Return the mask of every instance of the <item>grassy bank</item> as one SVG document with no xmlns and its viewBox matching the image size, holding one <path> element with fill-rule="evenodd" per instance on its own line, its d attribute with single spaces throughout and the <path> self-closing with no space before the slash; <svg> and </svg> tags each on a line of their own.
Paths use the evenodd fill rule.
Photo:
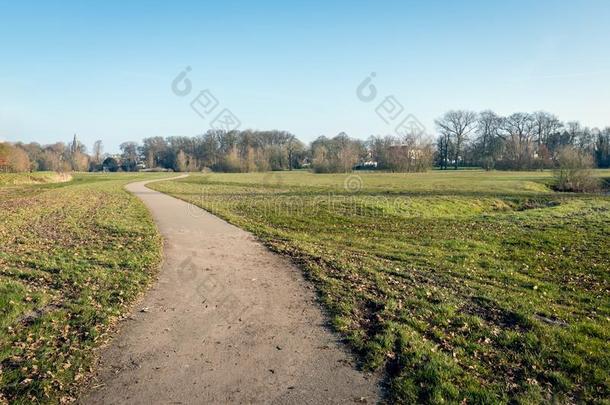
<svg viewBox="0 0 610 405">
<path fill-rule="evenodd" d="M 45 172 L 35 172 L 31 173 L 0 173 L 0 187 L 9 186 L 22 185 L 41 184 L 63 182 L 68 181 L 72 179 L 72 175 L 67 173 Z"/>
<path fill-rule="evenodd" d="M 610 196 L 557 194 L 548 187 L 552 182 L 550 172 L 504 173 L 472 171 L 436 172 L 421 174 L 397 174 L 315 175 L 308 173 L 214 174 L 196 175 L 178 181 L 155 183 L 153 188 L 187 200 L 253 232 L 273 249 L 297 260 L 315 284 L 336 328 L 347 338 L 366 368 L 387 370 L 391 399 L 398 402 L 539 403 L 554 400 L 560 402 L 604 402 L 610 395 L 610 332 Z M 609 172 L 598 171 L 600 177 L 608 177 Z"/>
<path fill-rule="evenodd" d="M 150 282 L 161 256 L 160 238 L 148 212 L 141 202 L 123 189 L 124 184 L 137 179 L 159 177 L 164 175 L 75 175 L 71 182 L 0 188 L 0 404 L 3 400 L 15 403 L 52 402 L 69 399 L 74 387 L 86 376 L 93 358 L 93 348 L 102 341 L 109 326 Z"/>
</svg>

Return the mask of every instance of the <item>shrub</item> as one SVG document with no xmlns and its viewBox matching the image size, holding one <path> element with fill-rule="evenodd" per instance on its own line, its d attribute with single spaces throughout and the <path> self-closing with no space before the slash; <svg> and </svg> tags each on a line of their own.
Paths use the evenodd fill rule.
<svg viewBox="0 0 610 405">
<path fill-rule="evenodd" d="M 567 147 L 560 150 L 558 156 L 558 167 L 555 172 L 556 183 L 555 187 L 558 191 L 575 192 L 593 192 L 599 190 L 600 186 L 600 181 L 594 175 L 592 170 L 593 166 L 593 160 L 591 156 L 585 153 L 572 147 Z"/>
</svg>

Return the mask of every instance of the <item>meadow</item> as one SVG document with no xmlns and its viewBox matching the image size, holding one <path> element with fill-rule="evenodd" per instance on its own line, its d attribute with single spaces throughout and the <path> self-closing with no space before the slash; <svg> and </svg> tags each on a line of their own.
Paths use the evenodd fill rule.
<svg viewBox="0 0 610 405">
<path fill-rule="evenodd" d="M 156 174 L 76 174 L 67 182 L 51 173 L 0 175 L 0 200 L 0 403 L 65 402 L 72 399 L 77 386 L 83 383 L 95 357 L 94 348 L 106 340 L 112 323 L 120 317 L 134 300 L 151 282 L 161 258 L 161 239 L 147 210 L 140 200 L 122 189 L 126 183 L 140 179 L 167 176 Z"/>
<path fill-rule="evenodd" d="M 0 173 L 0 187 L 35 184 L 57 183 L 71 180 L 72 176 L 66 173 L 46 172 L 18 173 Z"/>
<path fill-rule="evenodd" d="M 403 403 L 505 403 L 580 402 L 603 403 L 610 397 L 610 196 L 606 194 L 574 194 L 553 192 L 551 172 L 486 172 L 469 170 L 410 174 L 368 173 L 340 174 L 313 174 L 303 171 L 241 174 L 195 174 L 180 180 L 155 183 L 150 187 L 186 200 L 256 234 L 270 249 L 288 256 L 300 266 L 317 289 L 321 302 L 328 312 L 334 328 L 345 338 L 364 368 L 385 372 L 389 401 Z M 610 170 L 595 172 L 607 181 Z"/>
</svg>

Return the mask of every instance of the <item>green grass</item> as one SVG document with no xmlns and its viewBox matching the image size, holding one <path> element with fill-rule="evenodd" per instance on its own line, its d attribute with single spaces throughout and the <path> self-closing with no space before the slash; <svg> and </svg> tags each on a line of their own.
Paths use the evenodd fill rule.
<svg viewBox="0 0 610 405">
<path fill-rule="evenodd" d="M 160 237 L 148 212 L 141 202 L 123 189 L 125 183 L 139 179 L 160 177 L 164 175 L 102 174 L 76 174 L 71 182 L 0 188 L 0 402 L 23 403 L 41 402 L 54 403 L 68 399 L 87 374 L 94 356 L 93 349 L 104 340 L 111 323 L 118 318 L 151 281 L 161 257 Z"/>
<path fill-rule="evenodd" d="M 353 175 L 316 175 L 305 172 L 234 174 L 201 174 L 177 181 L 156 183 L 151 186 L 200 206 L 255 234 L 275 251 L 291 256 L 314 282 L 336 328 L 345 337 L 366 368 L 386 370 L 391 402 L 478 403 L 606 402 L 610 396 L 610 196 L 565 194 L 552 192 L 550 172 L 488 172 L 468 171 L 410 174 L 357 173 Z M 609 177 L 610 171 L 597 171 L 599 177 Z M 353 192 L 346 191 L 344 184 L 351 184 Z"/>
</svg>

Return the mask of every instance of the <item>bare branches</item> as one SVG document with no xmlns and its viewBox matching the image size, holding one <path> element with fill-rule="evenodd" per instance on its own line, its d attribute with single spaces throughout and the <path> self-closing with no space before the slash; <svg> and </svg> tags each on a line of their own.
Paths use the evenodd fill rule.
<svg viewBox="0 0 610 405">
<path fill-rule="evenodd" d="M 604 132 L 584 127 L 577 121 L 562 123 L 555 115 L 542 111 L 531 113 L 516 112 L 504 118 L 489 110 L 476 114 L 468 111 L 458 110 L 448 112 L 436 121 L 439 136 L 437 142 L 437 162 L 443 170 L 452 164 L 456 168 L 460 165 L 476 165 L 488 169 L 496 168 L 515 169 L 554 168 L 558 163 L 558 153 L 565 147 L 573 147 L 591 156 L 596 156 L 595 160 L 601 168 L 604 164 L 606 155 L 602 152 L 606 141 Z M 475 136 L 470 140 L 473 131 Z"/>
<path fill-rule="evenodd" d="M 474 131 L 477 118 L 477 114 L 471 111 L 459 110 L 448 111 L 442 118 L 436 120 L 435 123 L 447 140 L 452 140 L 454 145 L 453 150 L 453 158 L 454 168 L 457 170 L 461 156 L 462 147 L 467 142 L 469 134 Z"/>
</svg>

